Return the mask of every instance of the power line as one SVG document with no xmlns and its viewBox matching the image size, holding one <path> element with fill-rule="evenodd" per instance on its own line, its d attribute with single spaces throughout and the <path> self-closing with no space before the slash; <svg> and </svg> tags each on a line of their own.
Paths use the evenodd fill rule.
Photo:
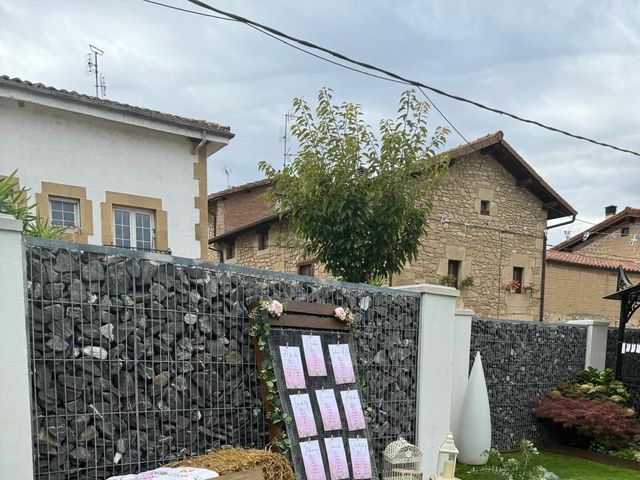
<svg viewBox="0 0 640 480">
<path fill-rule="evenodd" d="M 301 52 L 339 67 L 358 73 L 389 82 L 412 86 L 412 84 L 408 82 L 391 78 L 385 76 L 374 74 L 370 72 L 343 64 L 322 56 L 298 46 L 264 30 L 251 24 L 246 25 L 257 31 Z M 189 13 L 211 18 L 232 21 L 239 21 L 235 19 L 214 15 L 174 6 L 151 0 L 141 0 L 147 3 L 168 8 L 186 13 Z M 469 142 L 438 107 L 435 103 L 424 91 L 421 87 L 418 87 L 419 90 L 435 109 L 457 134 L 468 144 Z"/>
<path fill-rule="evenodd" d="M 482 109 L 498 114 L 507 116 L 521 122 L 531 124 L 550 131 L 600 146 L 640 157 L 640 153 L 635 151 L 599 141 L 545 124 L 536 120 L 525 118 L 509 112 L 485 105 L 477 101 L 449 93 L 440 89 L 415 80 L 409 79 L 393 72 L 349 57 L 340 53 L 299 38 L 294 37 L 271 27 L 238 15 L 216 8 L 198 0 L 186 0 L 191 3 L 247 25 L 259 28 L 276 36 L 315 50 L 319 50 L 339 59 L 359 66 L 368 70 L 372 70 L 397 80 L 417 87 L 421 87 L 443 96 L 462 102 L 470 104 Z"/>
</svg>

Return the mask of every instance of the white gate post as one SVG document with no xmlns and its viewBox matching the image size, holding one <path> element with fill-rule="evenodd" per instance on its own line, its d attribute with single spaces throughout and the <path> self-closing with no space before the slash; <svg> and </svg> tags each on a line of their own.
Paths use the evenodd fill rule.
<svg viewBox="0 0 640 480">
<path fill-rule="evenodd" d="M 0 214 L 0 296 L 2 331 L 0 338 L 0 383 L 2 390 L 0 397 L 0 424 L 3 428 L 3 432 L 0 436 L 0 477 L 15 480 L 33 480 L 32 435 L 30 397 L 30 386 L 28 362 L 24 267 L 22 237 L 22 223 L 8 215 Z"/>
<path fill-rule="evenodd" d="M 587 326 L 587 340 L 585 360 L 585 368 L 592 367 L 601 370 L 605 368 L 606 362 L 607 341 L 609 322 L 605 320 L 575 320 L 566 322 L 567 324 Z"/>
<path fill-rule="evenodd" d="M 400 289 L 421 293 L 421 302 L 419 332 L 418 381 L 417 390 L 417 446 L 421 449 L 423 457 L 423 477 L 427 478 L 436 472 L 438 448 L 451 430 L 450 422 L 454 356 L 455 318 L 455 302 L 460 292 L 454 288 L 439 285 L 421 284 L 394 287 Z"/>
<path fill-rule="evenodd" d="M 470 349 L 472 322 L 474 311 L 469 309 L 459 309 L 455 311 L 455 322 L 454 345 L 453 372 L 451 396 L 451 428 L 455 440 L 459 432 L 459 419 L 465 392 L 469 377 Z"/>
</svg>

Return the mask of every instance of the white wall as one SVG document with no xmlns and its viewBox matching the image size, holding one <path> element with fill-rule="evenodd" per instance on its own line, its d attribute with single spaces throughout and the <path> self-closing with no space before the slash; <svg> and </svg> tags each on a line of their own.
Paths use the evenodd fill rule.
<svg viewBox="0 0 640 480">
<path fill-rule="evenodd" d="M 194 177 L 193 165 L 198 157 L 190 154 L 192 146 L 187 137 L 174 134 L 157 132 L 142 126 L 132 126 L 87 115 L 60 110 L 25 102 L 21 107 L 15 99 L 0 98 L 0 175 L 5 175 L 17 168 L 21 186 L 30 187 L 32 197 L 41 190 L 41 181 L 76 185 L 86 187 L 88 200 L 92 200 L 94 233 L 89 239 L 89 243 L 101 245 L 100 203 L 105 201 L 105 191 L 113 191 L 162 199 L 162 206 L 168 213 L 168 244 L 175 255 L 196 258 L 200 257 L 200 244 L 195 238 L 195 224 L 199 223 L 198 211 L 194 208 L 194 197 L 199 195 L 198 182 Z"/>
<path fill-rule="evenodd" d="M 0 437 L 0 479 L 33 480 L 33 473 L 30 392 L 27 347 L 27 332 L 25 324 L 25 287 L 21 230 L 22 224 L 10 216 L 0 214 L 0 303 L 2 310 L 0 317 L 0 324 L 2 332 L 0 336 L 0 385 L 4 386 L 0 398 L 0 423 L 2 430 Z"/>
<path fill-rule="evenodd" d="M 459 432 L 459 421 L 465 392 L 469 377 L 469 362 L 472 322 L 474 311 L 469 309 L 460 309 L 455 312 L 454 340 L 453 349 L 453 362 L 451 400 L 451 429 L 456 439 Z"/>
<path fill-rule="evenodd" d="M 418 383 L 417 402 L 418 406 L 417 419 L 417 446 L 422 450 L 424 479 L 436 472 L 438 449 L 451 431 L 451 409 L 454 355 L 454 343 L 456 323 L 455 318 L 455 302 L 460 292 L 454 288 L 438 285 L 422 284 L 394 287 L 401 290 L 407 290 L 421 293 L 421 304 L 419 334 Z"/>
</svg>

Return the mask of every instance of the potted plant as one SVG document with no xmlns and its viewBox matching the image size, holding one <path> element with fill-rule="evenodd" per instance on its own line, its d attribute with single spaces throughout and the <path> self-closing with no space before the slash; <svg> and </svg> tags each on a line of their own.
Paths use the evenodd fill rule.
<svg viewBox="0 0 640 480">
<path fill-rule="evenodd" d="M 439 284 L 445 286 L 447 286 L 457 288 L 457 280 L 454 276 L 450 275 L 445 275 L 447 276 L 442 276 L 439 280 Z"/>
<path fill-rule="evenodd" d="M 500 286 L 500 287 L 508 293 L 516 293 L 521 287 L 521 283 L 517 280 L 513 280 Z"/>
<path fill-rule="evenodd" d="M 474 280 L 472 276 L 466 276 L 461 282 L 461 287 L 464 288 L 469 288 L 473 286 L 474 286 Z"/>
</svg>

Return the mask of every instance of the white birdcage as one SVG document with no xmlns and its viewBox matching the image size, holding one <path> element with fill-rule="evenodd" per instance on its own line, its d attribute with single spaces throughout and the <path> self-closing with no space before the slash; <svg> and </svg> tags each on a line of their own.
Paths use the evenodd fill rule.
<svg viewBox="0 0 640 480">
<path fill-rule="evenodd" d="M 386 447 L 383 455 L 384 467 L 383 480 L 422 480 L 422 453 L 417 447 L 400 437 L 398 440 L 391 443 Z"/>
</svg>

